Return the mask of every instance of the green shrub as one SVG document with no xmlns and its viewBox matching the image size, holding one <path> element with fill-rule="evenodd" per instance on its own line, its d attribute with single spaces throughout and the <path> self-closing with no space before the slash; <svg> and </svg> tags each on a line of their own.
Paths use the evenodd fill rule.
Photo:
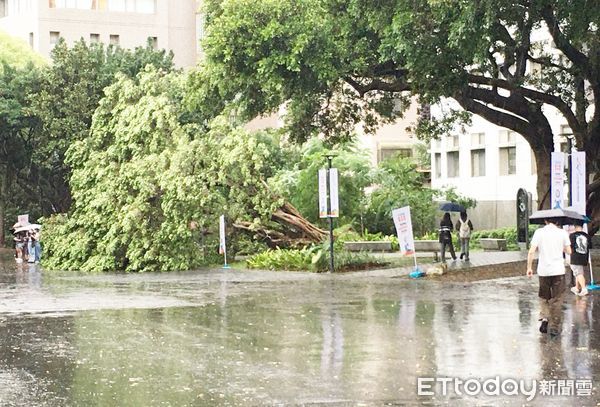
<svg viewBox="0 0 600 407">
<path fill-rule="evenodd" d="M 249 268 L 254 269 L 300 271 L 323 272 L 329 270 L 329 247 L 327 242 L 322 245 L 301 249 L 282 249 L 268 250 L 264 252 L 256 254 L 247 259 L 246 263 Z M 348 252 L 341 250 L 334 251 L 335 261 L 335 271 L 345 271 L 363 269 L 372 267 L 385 265 L 386 263 L 375 257 L 367 253 L 362 252 L 356 253 Z"/>
</svg>

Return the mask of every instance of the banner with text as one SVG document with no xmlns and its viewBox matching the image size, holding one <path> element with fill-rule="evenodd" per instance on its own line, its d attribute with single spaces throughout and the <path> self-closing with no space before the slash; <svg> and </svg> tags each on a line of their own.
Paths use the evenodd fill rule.
<svg viewBox="0 0 600 407">
<path fill-rule="evenodd" d="M 551 155 L 551 209 L 559 208 L 563 208 L 564 198 L 564 174 L 565 154 L 562 152 L 552 152 Z"/>
<path fill-rule="evenodd" d="M 571 198 L 572 207 L 579 213 L 585 215 L 586 213 L 586 186 L 587 182 L 586 171 L 586 153 L 582 151 L 573 151 L 571 158 L 571 182 L 572 200 Z"/>
<path fill-rule="evenodd" d="M 330 211 L 329 215 L 332 217 L 339 217 L 339 204 L 338 181 L 338 172 L 337 168 L 331 168 L 330 171 Z"/>
<path fill-rule="evenodd" d="M 414 245 L 414 241 L 410 211 L 410 206 L 404 207 L 392 210 L 392 215 L 397 232 L 400 250 L 403 255 L 411 255 L 415 253 Z"/>
<path fill-rule="evenodd" d="M 219 254 L 227 255 L 226 254 L 226 245 L 225 224 L 225 219 L 224 215 L 221 215 L 219 219 L 219 231 L 220 235 Z"/>
<path fill-rule="evenodd" d="M 327 193 L 327 169 L 320 169 L 318 173 L 319 205 L 319 218 L 328 218 Z"/>
</svg>

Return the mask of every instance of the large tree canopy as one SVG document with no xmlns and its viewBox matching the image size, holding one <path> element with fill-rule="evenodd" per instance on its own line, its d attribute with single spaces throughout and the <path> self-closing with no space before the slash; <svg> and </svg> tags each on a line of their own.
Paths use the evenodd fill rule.
<svg viewBox="0 0 600 407">
<path fill-rule="evenodd" d="M 283 239 L 290 234 L 304 242 L 320 240 L 325 233 L 307 222 L 268 185 L 268 181 L 287 159 L 275 138 L 268 134 L 251 134 L 240 128 L 233 128 L 226 119 L 219 117 L 212 121 L 208 130 L 189 120 L 181 101 L 184 93 L 183 76 L 175 73 L 166 74 L 150 66 L 134 78 L 119 73 L 116 83 L 106 88 L 105 94 L 94 114 L 90 135 L 73 143 L 67 150 L 67 164 L 73 168 L 70 184 L 74 201 L 68 215 L 53 216 L 45 224 L 45 265 L 51 269 L 66 269 L 88 271 L 124 270 L 129 271 L 159 271 L 189 269 L 199 266 L 205 261 L 198 232 L 211 233 L 214 242 L 219 215 L 225 214 L 236 228 L 254 232 L 272 241 Z M 264 228 L 272 222 L 284 225 L 288 233 Z"/>
<path fill-rule="evenodd" d="M 39 69 L 44 63 L 41 57 L 33 52 L 27 44 L 0 31 L 0 246 L 4 246 L 4 232 L 16 219 L 16 202 L 23 202 L 24 193 L 23 188 L 27 187 L 26 180 L 32 169 L 31 154 L 36 144 L 36 131 L 39 127 L 39 122 L 30 109 L 31 99 L 31 93 L 37 89 L 39 84 Z M 11 214 L 9 222 L 5 222 L 7 214 Z M 21 207 L 24 211 L 29 208 Z"/>
<path fill-rule="evenodd" d="M 289 132 L 301 141 L 316 133 L 339 139 L 347 137 L 361 121 L 368 131 L 383 120 L 393 120 L 406 104 L 405 95 L 417 95 L 423 103 L 434 103 L 442 97 L 452 97 L 467 111 L 481 116 L 493 123 L 520 133 L 533 148 L 538 170 L 538 194 L 540 206 L 544 205 L 549 187 L 550 153 L 553 149 L 553 134 L 548 115 L 558 112 L 571 127 L 578 149 L 587 151 L 589 172 L 598 173 L 600 146 L 600 8 L 595 0 L 536 0 L 517 2 L 506 0 L 463 1 L 459 0 L 267 0 L 259 2 L 248 0 L 207 0 L 208 34 L 204 44 L 206 63 L 190 83 L 198 92 L 188 101 L 194 108 L 213 114 L 229 103 L 237 103 L 248 117 L 274 111 L 284 104 L 287 108 L 287 121 Z M 588 186 L 588 209 L 597 223 L 600 218 L 600 179 Z M 427 123 L 420 127 L 437 137 L 445 119 L 439 122 Z"/>
</svg>

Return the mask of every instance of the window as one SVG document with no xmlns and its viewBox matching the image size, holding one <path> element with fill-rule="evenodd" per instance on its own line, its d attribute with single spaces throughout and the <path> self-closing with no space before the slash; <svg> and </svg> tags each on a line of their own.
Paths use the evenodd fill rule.
<svg viewBox="0 0 600 407">
<path fill-rule="evenodd" d="M 91 35 L 90 33 L 90 44 L 99 43 L 100 41 L 100 34 L 96 33 L 92 33 Z"/>
<path fill-rule="evenodd" d="M 471 134 L 471 145 L 474 147 L 481 147 L 485 146 L 485 133 L 473 133 L 475 134 Z"/>
<path fill-rule="evenodd" d="M 516 147 L 501 147 L 499 150 L 499 157 L 500 167 L 499 171 L 500 175 L 516 175 Z"/>
<path fill-rule="evenodd" d="M 447 155 L 447 174 L 448 178 L 458 177 L 459 175 L 459 153 L 458 151 L 454 151 L 452 152 L 448 152 Z"/>
<path fill-rule="evenodd" d="M 60 32 L 54 31 L 50 31 L 50 47 L 53 48 L 58 42 L 60 38 Z"/>
<path fill-rule="evenodd" d="M 31 48 L 34 48 L 34 34 L 35 33 L 31 32 L 29 34 L 29 44 Z"/>
<path fill-rule="evenodd" d="M 149 37 L 149 45 L 153 48 L 151 49 L 157 50 L 158 48 L 158 41 L 157 37 Z"/>
<path fill-rule="evenodd" d="M 74 9 L 93 10 L 97 9 L 98 0 L 49 0 L 49 8 L 59 8 L 63 9 L 66 8 Z"/>
<path fill-rule="evenodd" d="M 412 157 L 412 149 L 408 148 L 385 147 L 381 147 L 379 151 L 378 158 L 378 162 L 394 157 L 398 156 L 402 158 L 408 158 Z"/>
<path fill-rule="evenodd" d="M 505 146 L 514 146 L 516 142 L 516 135 L 518 134 L 512 131 L 501 131 L 499 135 L 499 144 Z"/>
<path fill-rule="evenodd" d="M 111 34 L 109 38 L 109 42 L 111 46 L 112 45 L 118 46 L 120 42 L 120 38 L 119 35 L 113 34 Z"/>
<path fill-rule="evenodd" d="M 108 10 L 118 12 L 133 12 L 145 14 L 151 14 L 155 13 L 156 5 L 155 0 L 108 0 Z"/>
<path fill-rule="evenodd" d="M 0 0 L 0 18 L 7 16 L 7 9 L 6 0 Z"/>
<path fill-rule="evenodd" d="M 435 178 L 441 178 L 441 153 L 435 153 L 434 156 L 435 174 Z"/>
<path fill-rule="evenodd" d="M 151 14 L 155 13 L 155 7 L 156 9 L 155 0 L 137 0 L 136 3 L 135 11 L 139 13 L 146 14 Z"/>
<path fill-rule="evenodd" d="M 471 151 L 471 172 L 473 177 L 485 176 L 485 149 L 475 149 Z"/>
<path fill-rule="evenodd" d="M 460 146 L 459 145 L 458 135 L 451 135 L 453 136 L 448 136 L 447 141 L 447 145 L 449 149 L 456 149 Z"/>
</svg>

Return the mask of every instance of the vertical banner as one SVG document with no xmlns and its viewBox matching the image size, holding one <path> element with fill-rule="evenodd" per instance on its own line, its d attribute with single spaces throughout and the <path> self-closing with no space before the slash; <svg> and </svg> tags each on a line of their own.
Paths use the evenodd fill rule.
<svg viewBox="0 0 600 407">
<path fill-rule="evenodd" d="M 224 215 L 221 215 L 219 219 L 219 229 L 220 239 L 219 250 L 219 254 L 222 254 L 226 256 L 226 246 L 225 225 L 225 219 Z"/>
<path fill-rule="evenodd" d="M 319 218 L 328 218 L 327 195 L 327 169 L 320 169 L 318 173 L 319 180 Z"/>
<path fill-rule="evenodd" d="M 409 205 L 401 208 L 395 209 L 392 211 L 392 215 L 397 232 L 400 250 L 403 255 L 411 255 L 415 253 L 414 245 L 414 241 L 411 218 Z"/>
<path fill-rule="evenodd" d="M 551 152 L 551 209 L 559 208 L 563 208 L 564 196 L 564 174 L 565 154 L 561 152 Z"/>
<path fill-rule="evenodd" d="M 586 213 L 586 186 L 587 182 L 586 171 L 586 153 L 581 151 L 573 151 L 571 157 L 571 187 L 572 195 L 571 199 L 572 207 L 579 213 L 585 215 Z"/>
<path fill-rule="evenodd" d="M 338 179 L 338 172 L 337 168 L 331 168 L 329 173 L 330 193 L 330 209 L 329 216 L 334 217 L 339 217 L 339 202 Z"/>
</svg>

